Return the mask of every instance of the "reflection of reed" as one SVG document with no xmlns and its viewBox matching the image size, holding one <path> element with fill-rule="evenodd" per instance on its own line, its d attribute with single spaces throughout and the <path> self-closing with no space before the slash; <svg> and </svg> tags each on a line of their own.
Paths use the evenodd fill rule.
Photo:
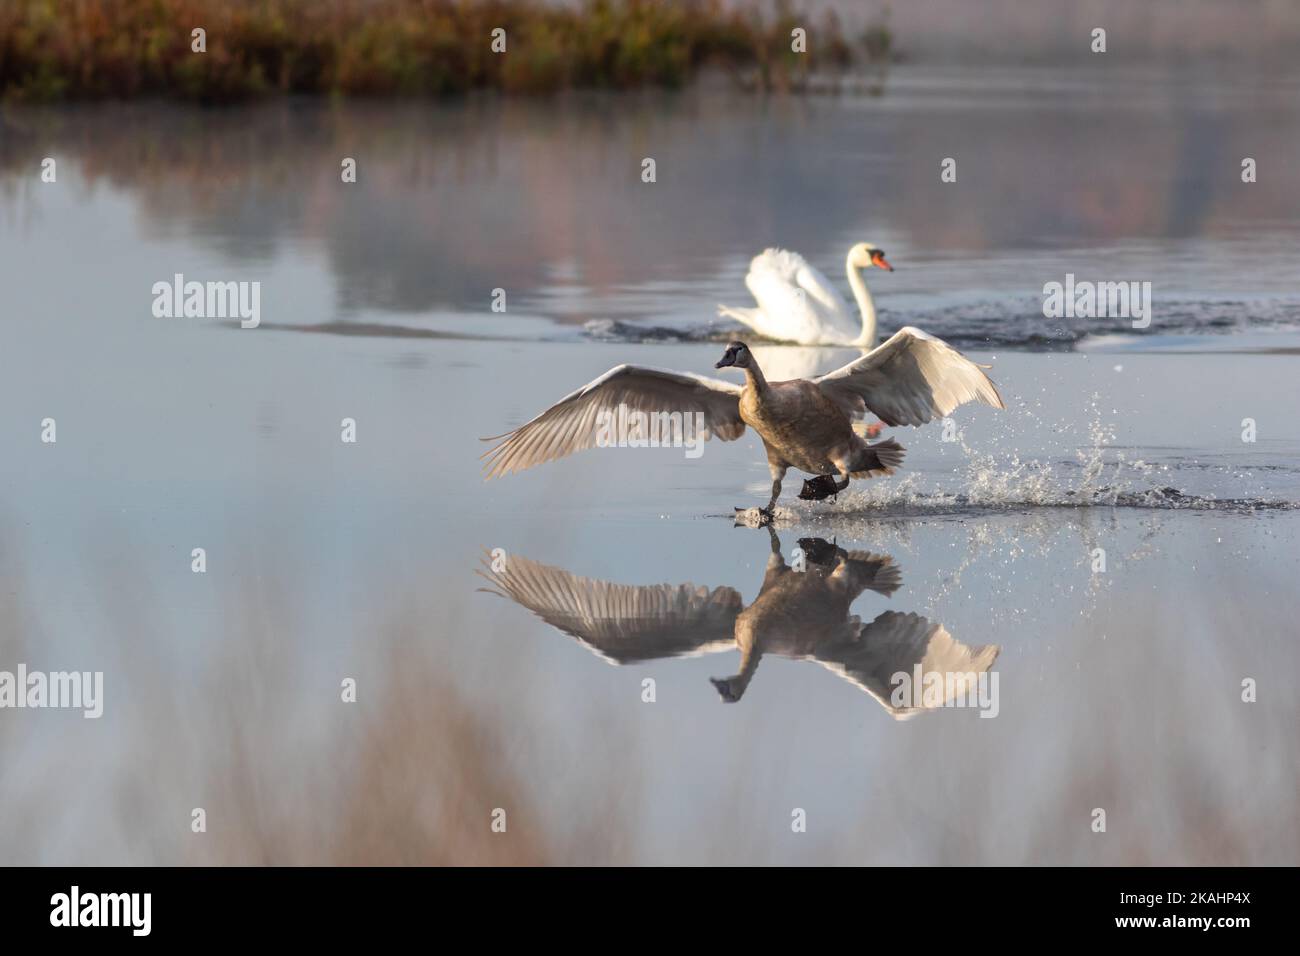
<svg viewBox="0 0 1300 956">
<path fill-rule="evenodd" d="M 119 696 L 128 693 L 124 685 L 148 690 L 116 706 L 130 708 L 128 759 L 103 790 L 121 829 L 105 842 L 132 847 L 133 860 L 229 865 L 522 865 L 623 862 L 636 798 L 617 804 L 595 793 L 579 801 L 591 820 L 577 819 L 566 807 L 547 803 L 547 783 L 527 762 L 536 756 L 518 747 L 519 729 L 450 680 L 439 657 L 443 626 L 454 627 L 454 615 L 413 605 L 386 616 L 365 639 L 365 647 L 347 670 L 359 679 L 357 703 L 342 703 L 337 675 L 306 674 L 305 661 L 313 656 L 298 613 L 281 596 L 280 587 L 250 583 L 222 614 L 228 638 L 193 685 L 144 656 L 130 655 L 129 680 L 118 678 Z M 24 780 L 29 795 L 46 797 L 38 831 L 51 841 L 61 840 L 70 821 L 51 814 L 47 780 Z M 622 779 L 635 780 L 636 749 L 619 746 L 621 764 L 597 752 Z M 192 836 L 187 825 L 194 805 L 208 812 L 208 832 Z M 508 687 L 518 669 L 506 660 L 493 673 Z M 505 832 L 491 829 L 496 807 L 506 810 Z M 0 844 L 10 846 L 4 823 L 0 823 Z M 109 611 L 114 618 L 127 612 L 124 602 Z M 28 854 L 49 850 L 35 840 Z"/>
<path fill-rule="evenodd" d="M 468 593 L 442 590 L 431 604 L 399 591 L 365 636 L 359 703 L 341 705 L 333 665 L 317 676 L 308 664 L 317 657 L 285 583 L 270 575 L 229 601 L 222 626 L 230 639 L 199 667 L 198 681 L 158 662 L 157 647 L 141 641 L 158 609 L 115 581 L 104 586 L 120 596 L 101 608 L 125 670 L 114 675 L 104 723 L 0 712 L 0 862 L 289 864 L 888 863 L 1256 864 L 1293 862 L 1300 853 L 1300 824 L 1292 811 L 1300 770 L 1292 737 L 1300 710 L 1271 675 L 1292 670 L 1297 657 L 1285 608 L 1224 599 L 1247 589 L 1220 577 L 1215 596 L 1164 609 L 1121 607 L 1105 618 L 1041 635 L 1051 649 L 1027 643 L 1015 658 L 1040 660 L 1004 674 L 1000 717 L 892 723 L 865 748 L 862 726 L 797 724 L 798 747 L 824 750 L 825 772 L 809 778 L 782 772 L 793 737 L 759 720 L 721 730 L 739 709 L 720 708 L 686 740 L 662 740 L 664 711 L 623 722 L 600 710 L 599 732 L 537 720 L 557 686 L 538 675 L 516 620 L 502 619 L 503 632 L 472 633 Z M 23 606 L 10 566 L 2 564 L 6 589 L 0 611 L 1 665 L 42 627 Z M 797 792 L 815 824 L 792 838 L 783 798 Z M 488 658 L 471 667 L 446 652 L 465 633 Z M 1260 678 L 1260 703 L 1241 704 L 1238 683 L 1243 675 Z M 208 833 L 191 836 L 187 822 L 193 805 L 208 810 Z M 1088 814 L 1099 805 L 1108 811 L 1108 833 L 1091 834 Z M 508 831 L 493 835 L 489 824 L 495 806 L 508 809 Z M 648 814 L 644 794 L 677 794 L 669 805 Z M 806 700 L 778 714 L 783 721 L 813 705 Z M 97 766 L 92 750 L 112 755 Z"/>
<path fill-rule="evenodd" d="M 387 671 L 388 685 L 365 689 L 379 701 L 355 727 L 337 726 L 292 763 L 278 764 L 261 738 L 268 728 L 251 726 L 232 713 L 232 740 L 227 762 L 213 767 L 208 794 L 215 811 L 214 839 L 196 842 L 195 862 L 230 864 L 532 865 L 563 861 L 575 848 L 560 846 L 541 825 L 530 784 L 512 763 L 504 728 L 481 716 L 453 685 L 426 669 L 394 660 Z M 491 832 L 492 811 L 506 809 L 507 832 Z M 586 852 L 600 856 L 600 847 L 593 845 Z"/>
<path fill-rule="evenodd" d="M 230 613 L 228 628 L 237 637 L 210 679 L 200 704 L 220 719 L 197 741 L 204 759 L 190 783 L 214 809 L 209 839 L 190 841 L 185 854 L 189 862 L 228 864 L 403 865 L 537 865 L 591 861 L 619 863 L 620 834 L 595 832 L 545 803 L 545 785 L 532 775 L 516 745 L 518 728 L 468 695 L 445 671 L 438 658 L 443 626 L 455 629 L 455 615 L 438 612 L 439 627 L 429 628 L 429 608 L 409 605 L 388 615 L 366 639 L 357 704 L 342 704 L 337 680 L 321 685 L 300 676 L 303 646 L 293 647 L 283 635 L 302 632 L 273 589 L 257 589 Z M 323 724 L 307 728 L 292 700 L 319 693 L 330 695 Z M 582 803 L 595 811 L 597 827 L 632 827 L 598 797 Z M 505 810 L 506 832 L 492 832 L 493 811 Z M 509 661 L 495 672 L 507 684 Z"/>
<path fill-rule="evenodd" d="M 22 743 L 14 715 L 0 709 L 0 865 L 19 860 L 34 859 L 39 851 L 37 823 L 41 806 L 39 799 L 27 782 L 12 772 L 18 761 Z M 0 530 L 0 669 L 13 671 L 17 663 L 28 660 L 29 634 L 35 637 L 34 626 L 24 602 L 25 588 L 6 541 L 7 536 Z"/>
</svg>

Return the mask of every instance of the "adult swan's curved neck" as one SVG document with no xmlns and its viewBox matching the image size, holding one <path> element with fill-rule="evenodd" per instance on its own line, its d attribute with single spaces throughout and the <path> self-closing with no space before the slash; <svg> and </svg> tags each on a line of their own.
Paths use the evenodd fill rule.
<svg viewBox="0 0 1300 956">
<path fill-rule="evenodd" d="M 874 301 L 862 275 L 862 269 L 855 264 L 854 255 L 851 250 L 846 262 L 847 278 L 860 311 L 862 320 L 862 328 L 859 337 L 848 344 L 863 347 L 871 347 L 875 342 L 877 322 L 876 311 Z"/>
</svg>

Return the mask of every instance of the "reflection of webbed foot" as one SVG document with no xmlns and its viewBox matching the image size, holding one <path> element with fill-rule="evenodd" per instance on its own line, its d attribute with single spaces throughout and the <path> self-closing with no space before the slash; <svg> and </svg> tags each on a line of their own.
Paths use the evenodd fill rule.
<svg viewBox="0 0 1300 956">
<path fill-rule="evenodd" d="M 739 701 L 744 691 L 738 688 L 737 684 L 734 678 L 721 679 L 722 678 L 710 678 L 711 682 L 718 691 L 721 698 L 724 703 L 733 703 Z"/>
<path fill-rule="evenodd" d="M 838 559 L 840 551 L 836 544 L 821 538 L 801 538 L 798 543 L 801 550 L 808 561 L 819 566 L 827 566 L 834 565 Z"/>
<path fill-rule="evenodd" d="M 822 475 L 815 478 L 805 480 L 798 497 L 804 500 L 822 500 L 836 494 L 838 490 L 834 477 L 827 475 Z"/>
<path fill-rule="evenodd" d="M 770 508 L 738 508 L 734 509 L 734 522 L 736 526 L 743 526 L 760 528 L 770 526 L 775 517 L 774 510 Z"/>
</svg>

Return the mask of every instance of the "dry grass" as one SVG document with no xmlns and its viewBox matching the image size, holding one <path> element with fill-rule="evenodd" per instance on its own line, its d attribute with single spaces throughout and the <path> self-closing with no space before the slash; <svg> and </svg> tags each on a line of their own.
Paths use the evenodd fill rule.
<svg viewBox="0 0 1300 956">
<path fill-rule="evenodd" d="M 588 0 L 576 5 L 544 3 L 537 0 L 49 0 L 20 0 L 0 6 L 0 95 L 23 100 L 157 96 L 209 103 L 231 102 L 272 93 L 338 94 L 371 96 L 459 94 L 481 88 L 533 94 L 568 88 L 618 88 L 685 85 L 705 65 L 741 72 L 767 90 L 797 88 L 810 71 L 843 68 L 857 58 L 879 63 L 891 57 L 892 38 L 884 25 L 873 26 L 856 44 L 846 40 L 833 13 L 820 18 L 801 15 L 791 4 L 725 6 L 718 0 Z M 791 29 L 799 25 L 810 32 L 806 56 L 791 52 Z M 493 29 L 506 29 L 507 53 L 495 54 L 489 45 Z M 206 30 L 206 53 L 192 52 L 191 30 Z"/>
</svg>

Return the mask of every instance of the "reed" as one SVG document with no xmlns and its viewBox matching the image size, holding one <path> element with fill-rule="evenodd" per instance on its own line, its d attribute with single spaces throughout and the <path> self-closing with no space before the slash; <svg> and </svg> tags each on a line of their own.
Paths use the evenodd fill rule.
<svg viewBox="0 0 1300 956">
<path fill-rule="evenodd" d="M 874 25 L 858 40 L 847 39 L 835 15 L 805 15 L 788 2 L 743 6 L 708 0 L 587 0 L 574 4 L 545 3 L 540 0 L 18 0 L 0 6 L 0 96 L 12 101 L 161 97 L 208 103 L 236 102 L 277 93 L 359 96 L 438 96 L 488 89 L 517 94 L 543 94 L 571 88 L 681 87 L 710 66 L 735 76 L 743 85 L 765 89 L 803 89 L 809 75 L 890 59 L 892 40 L 886 26 Z M 797 26 L 807 30 L 807 53 L 793 52 L 790 32 Z M 206 53 L 192 51 L 192 30 L 205 30 Z M 492 51 L 495 28 L 506 30 L 506 52 Z"/>
</svg>

